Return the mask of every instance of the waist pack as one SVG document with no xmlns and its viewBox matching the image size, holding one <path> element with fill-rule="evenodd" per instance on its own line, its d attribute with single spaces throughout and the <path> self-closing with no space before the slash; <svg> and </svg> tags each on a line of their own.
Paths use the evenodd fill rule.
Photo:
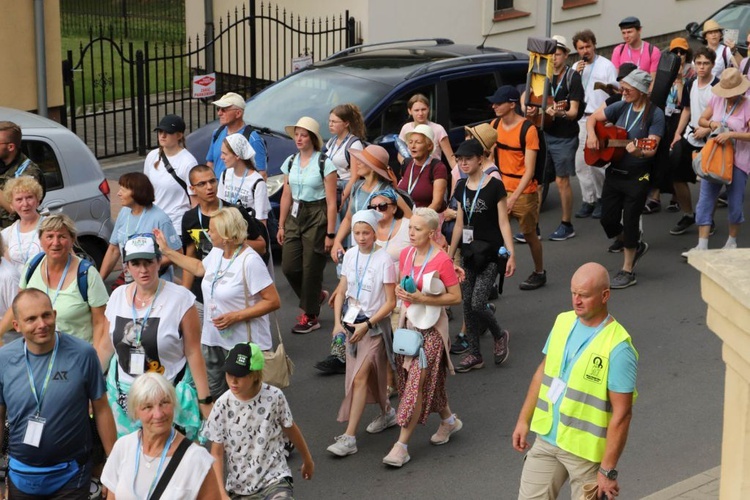
<svg viewBox="0 0 750 500">
<path fill-rule="evenodd" d="M 725 141 L 722 145 L 716 142 L 716 136 L 721 133 L 728 132 L 728 128 L 722 126 L 712 132 L 703 148 L 698 152 L 693 153 L 693 169 L 696 175 L 710 182 L 727 185 L 731 184 L 733 171 L 734 160 L 734 145 L 732 140 Z"/>
<path fill-rule="evenodd" d="M 427 360 L 423 345 L 424 341 L 422 334 L 416 331 L 408 329 L 401 328 L 394 331 L 393 348 L 393 353 L 407 356 L 418 357 L 420 368 L 427 368 Z"/>
<path fill-rule="evenodd" d="M 79 464 L 75 460 L 45 467 L 39 467 L 31 466 L 11 457 L 9 460 L 9 476 L 15 486 L 21 491 L 29 495 L 35 495 L 44 496 L 51 495 L 62 488 L 80 472 Z"/>
</svg>

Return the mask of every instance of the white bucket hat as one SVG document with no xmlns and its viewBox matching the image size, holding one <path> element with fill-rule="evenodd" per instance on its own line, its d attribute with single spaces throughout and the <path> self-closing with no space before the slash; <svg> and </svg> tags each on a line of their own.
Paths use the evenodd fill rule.
<svg viewBox="0 0 750 500">
<path fill-rule="evenodd" d="M 437 306 L 413 303 L 407 308 L 406 313 L 408 319 L 415 327 L 424 330 L 432 328 L 438 321 L 444 306 Z M 442 281 L 439 279 L 437 271 L 433 271 L 423 276 L 423 280 L 422 293 L 429 295 L 440 295 L 445 293 L 446 289 Z"/>
</svg>

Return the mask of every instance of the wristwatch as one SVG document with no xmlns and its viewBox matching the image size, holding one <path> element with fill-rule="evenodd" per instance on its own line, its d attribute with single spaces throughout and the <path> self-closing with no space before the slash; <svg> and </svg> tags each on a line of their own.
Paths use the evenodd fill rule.
<svg viewBox="0 0 750 500">
<path fill-rule="evenodd" d="M 368 318 L 365 322 L 368 327 L 368 329 L 372 330 L 374 328 L 372 324 Z"/>
<path fill-rule="evenodd" d="M 617 470 L 613 468 L 608 470 L 600 466 L 599 471 L 599 472 L 607 478 L 611 480 L 616 480 L 618 476 L 618 472 Z"/>
<path fill-rule="evenodd" d="M 336 235 L 336 233 L 326 233 L 326 237 L 331 239 L 335 239 Z"/>
<path fill-rule="evenodd" d="M 199 404 L 210 404 L 214 402 L 214 398 L 210 395 L 206 396 L 208 397 L 202 399 L 198 399 Z"/>
</svg>

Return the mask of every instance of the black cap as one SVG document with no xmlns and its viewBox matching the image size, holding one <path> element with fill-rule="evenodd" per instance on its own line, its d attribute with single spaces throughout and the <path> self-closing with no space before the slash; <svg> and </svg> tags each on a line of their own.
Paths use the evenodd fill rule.
<svg viewBox="0 0 750 500">
<path fill-rule="evenodd" d="M 254 371 L 263 371 L 265 358 L 258 345 L 251 343 L 239 343 L 232 348 L 227 355 L 223 368 L 225 372 L 238 377 L 243 377 L 248 375 Z"/>
<path fill-rule="evenodd" d="M 454 154 L 455 157 L 467 157 L 482 156 L 484 153 L 484 148 L 477 139 L 472 139 L 462 142 Z"/>
<path fill-rule="evenodd" d="M 505 85 L 497 89 L 495 93 L 491 96 L 485 97 L 489 102 L 493 104 L 501 104 L 509 102 L 513 102 L 514 103 L 520 101 L 520 94 L 517 89 L 513 86 L 509 85 Z"/>
<path fill-rule="evenodd" d="M 619 24 L 620 29 L 633 28 L 639 29 L 642 27 L 640 21 L 636 16 L 630 16 L 623 19 Z"/>
<path fill-rule="evenodd" d="M 632 71 L 639 68 L 635 64 L 630 62 L 626 62 L 621 64 L 618 71 L 618 75 L 616 79 L 619 82 L 625 77 L 629 75 Z"/>
<path fill-rule="evenodd" d="M 178 115 L 168 114 L 161 119 L 157 127 L 155 127 L 154 131 L 162 131 L 171 134 L 175 133 L 180 132 L 184 133 L 186 129 L 186 125 L 183 119 Z"/>
</svg>

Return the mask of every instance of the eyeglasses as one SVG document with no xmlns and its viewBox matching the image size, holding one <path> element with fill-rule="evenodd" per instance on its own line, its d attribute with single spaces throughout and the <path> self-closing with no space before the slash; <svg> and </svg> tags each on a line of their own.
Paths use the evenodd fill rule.
<svg viewBox="0 0 750 500">
<path fill-rule="evenodd" d="M 621 92 L 624 94 L 628 94 L 632 93 L 636 91 L 636 89 L 632 88 L 627 88 L 623 86 L 622 88 L 621 86 Z"/>
<path fill-rule="evenodd" d="M 687 54 L 687 51 L 683 49 L 678 48 L 671 51 L 671 52 L 679 56 L 682 56 Z"/>
<path fill-rule="evenodd" d="M 212 178 L 212 179 L 204 181 L 199 182 L 195 184 L 193 184 L 194 187 L 203 188 L 207 185 L 215 185 L 219 182 L 216 178 Z"/>
<path fill-rule="evenodd" d="M 383 202 L 376 205 L 369 205 L 368 204 L 367 209 L 372 210 L 376 210 L 381 212 L 385 212 L 388 208 L 388 207 L 392 205 L 393 204 L 389 203 Z"/>
<path fill-rule="evenodd" d="M 339 124 L 344 122 L 341 120 L 335 120 L 329 119 L 328 122 L 330 124 Z"/>
</svg>

